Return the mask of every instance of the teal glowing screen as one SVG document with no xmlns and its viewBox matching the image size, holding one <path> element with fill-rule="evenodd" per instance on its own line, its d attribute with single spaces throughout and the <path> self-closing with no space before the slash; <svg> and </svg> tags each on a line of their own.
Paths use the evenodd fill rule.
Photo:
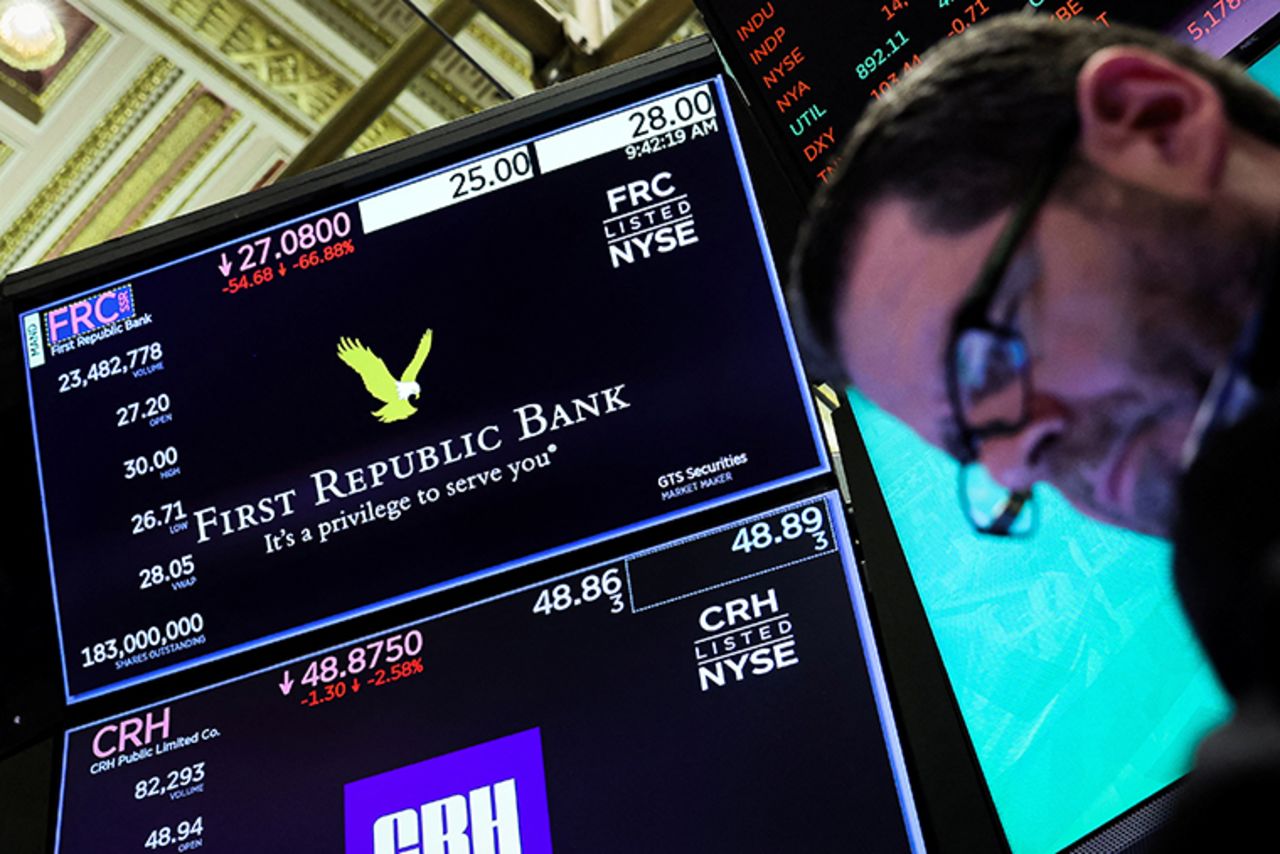
<svg viewBox="0 0 1280 854">
<path fill-rule="evenodd" d="M 1168 544 L 1086 519 L 1049 488 L 1037 487 L 1041 524 L 1032 538 L 1007 541 L 975 534 L 959 508 L 956 489 L 957 463 L 855 392 L 850 393 L 854 413 L 1002 824 L 1014 854 L 1043 854 L 1069 845 L 1169 785 L 1189 770 L 1197 741 L 1229 714 L 1229 704 L 1191 632 L 1174 594 Z"/>
</svg>

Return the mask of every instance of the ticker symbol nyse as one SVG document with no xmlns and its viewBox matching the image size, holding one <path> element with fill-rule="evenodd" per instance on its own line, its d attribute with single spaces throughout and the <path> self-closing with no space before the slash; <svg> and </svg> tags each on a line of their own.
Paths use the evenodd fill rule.
<svg viewBox="0 0 1280 854">
<path fill-rule="evenodd" d="M 701 692 L 760 677 L 799 664 L 790 614 L 780 610 L 776 588 L 770 588 L 765 592 L 732 599 L 703 609 L 699 617 L 699 627 L 706 634 L 694 642 L 694 652 Z"/>
<path fill-rule="evenodd" d="M 602 223 L 611 266 L 615 269 L 666 254 L 698 242 L 692 208 L 687 194 L 679 193 L 671 172 L 661 171 L 647 179 L 634 181 L 608 189 L 605 194 L 609 215 Z"/>
</svg>

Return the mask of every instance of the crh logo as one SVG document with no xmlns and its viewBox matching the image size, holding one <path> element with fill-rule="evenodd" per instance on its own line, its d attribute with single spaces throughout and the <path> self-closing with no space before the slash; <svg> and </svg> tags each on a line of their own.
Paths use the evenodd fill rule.
<svg viewBox="0 0 1280 854">
<path fill-rule="evenodd" d="M 45 313 L 50 343 L 54 345 L 116 323 L 134 316 L 135 310 L 131 284 L 107 290 L 82 300 L 55 308 Z"/>
<path fill-rule="evenodd" d="M 423 804 L 419 810 L 404 810 L 381 817 L 373 824 L 373 846 L 376 854 L 502 854 L 522 854 L 516 779 L 511 778 L 489 786 L 473 789 L 465 797 L 460 794 Z"/>
<path fill-rule="evenodd" d="M 552 854 L 539 729 L 532 729 L 347 784 L 344 789 L 346 854 Z"/>
</svg>

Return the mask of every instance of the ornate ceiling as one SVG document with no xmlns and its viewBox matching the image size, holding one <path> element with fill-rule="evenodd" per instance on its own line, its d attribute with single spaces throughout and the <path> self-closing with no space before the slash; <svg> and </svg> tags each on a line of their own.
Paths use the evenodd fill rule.
<svg viewBox="0 0 1280 854">
<path fill-rule="evenodd" d="M 43 71 L 21 71 L 0 61 L 0 274 L 73 251 L 268 184 L 419 19 L 414 9 L 396 0 L 40 0 L 55 11 L 65 33 L 67 48 L 55 65 Z M 458 53 L 446 47 L 355 142 L 347 153 L 358 153 L 502 102 L 502 95 Z M 476 13 L 456 38 L 513 95 L 533 91 L 531 53 L 483 13 Z M 616 2 L 603 14 L 619 22 L 631 11 L 632 3 Z M 562 17 L 570 14 L 564 2 L 546 4 Z M 691 20 L 675 37 L 683 37 L 699 27 Z"/>
</svg>

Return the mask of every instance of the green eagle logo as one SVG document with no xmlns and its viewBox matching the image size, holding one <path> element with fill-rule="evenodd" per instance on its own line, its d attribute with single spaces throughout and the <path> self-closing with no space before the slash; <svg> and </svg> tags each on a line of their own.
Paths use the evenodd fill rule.
<svg viewBox="0 0 1280 854">
<path fill-rule="evenodd" d="M 417 410 L 409 401 L 410 397 L 419 398 L 421 391 L 416 379 L 431 349 L 433 333 L 431 329 L 427 329 L 420 341 L 412 359 L 399 380 L 395 379 L 382 359 L 361 343 L 359 339 L 341 338 L 337 350 L 339 358 L 359 375 L 367 391 L 385 405 L 372 413 L 380 422 L 387 423 L 405 419 L 414 414 Z"/>
</svg>

